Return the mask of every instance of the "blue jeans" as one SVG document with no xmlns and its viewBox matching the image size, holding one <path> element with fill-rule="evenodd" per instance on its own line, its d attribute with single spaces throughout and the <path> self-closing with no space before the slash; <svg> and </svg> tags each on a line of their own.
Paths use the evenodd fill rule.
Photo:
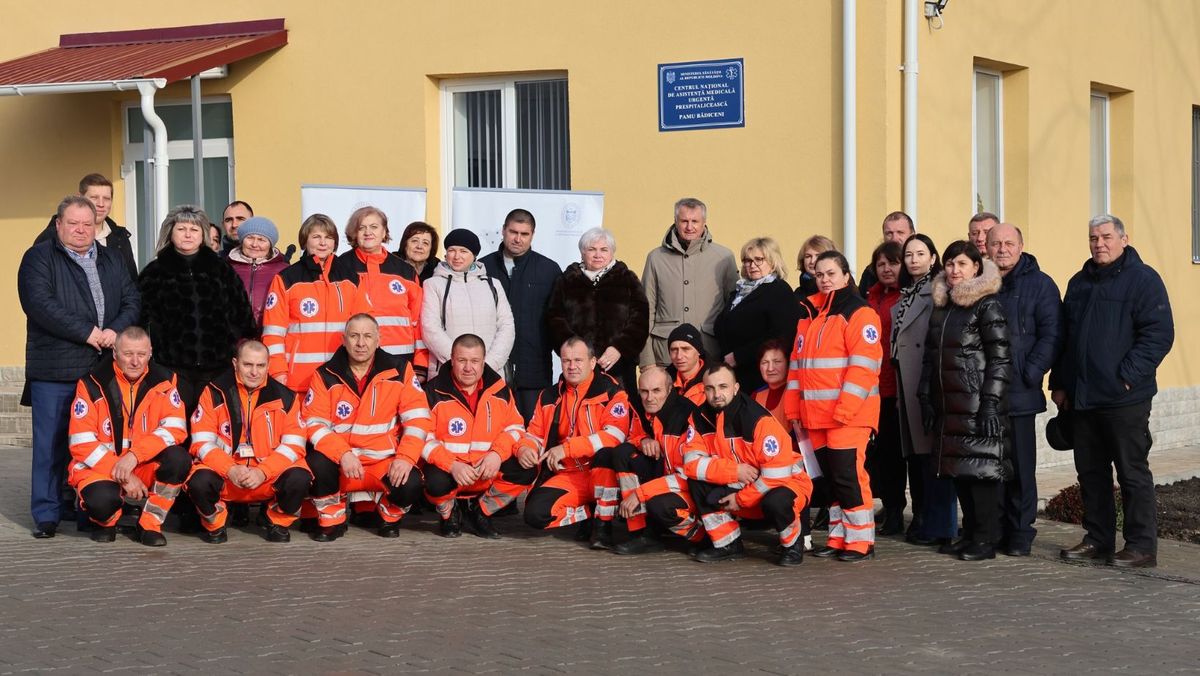
<svg viewBox="0 0 1200 676">
<path fill-rule="evenodd" d="M 32 407 L 32 446 L 31 511 L 34 523 L 59 523 L 63 487 L 69 458 L 68 439 L 68 424 L 71 405 L 75 394 L 76 384 L 70 382 L 30 381 L 30 392 Z"/>
</svg>

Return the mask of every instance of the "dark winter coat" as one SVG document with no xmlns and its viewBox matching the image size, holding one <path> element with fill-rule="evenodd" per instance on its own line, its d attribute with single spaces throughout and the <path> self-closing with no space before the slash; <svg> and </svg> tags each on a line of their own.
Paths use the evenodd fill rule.
<svg viewBox="0 0 1200 676">
<path fill-rule="evenodd" d="M 1004 481 L 1011 473 L 1007 413 L 1007 394 L 1011 368 L 1007 328 L 1002 305 L 995 295 L 1002 285 L 998 269 L 989 261 L 984 261 L 982 275 L 964 281 L 949 290 L 943 271 L 933 281 L 934 310 L 930 320 L 920 387 L 920 401 L 931 403 L 938 419 L 933 436 L 933 450 L 939 476 Z M 999 437 L 988 437 L 983 434 L 979 412 L 985 401 L 1000 416 L 1002 423 Z"/>
<path fill-rule="evenodd" d="M 417 274 L 418 283 L 422 285 L 429 279 L 432 278 L 437 267 L 442 260 L 436 257 L 430 257 L 426 262 L 424 266 Z M 403 259 L 403 256 L 397 251 L 397 255 Z M 489 276 L 491 276 L 491 272 L 489 268 Z M 415 266 L 413 266 L 415 271 Z"/>
<path fill-rule="evenodd" d="M 1003 277 L 1002 286 L 997 296 L 1003 306 L 1007 322 L 1012 360 L 1012 379 L 1009 386 L 1009 411 L 1012 416 L 1032 415 L 1046 410 L 1046 401 L 1043 387 L 1045 376 L 1053 365 L 1061 348 L 1061 303 L 1057 285 L 1046 273 L 1042 272 L 1035 257 L 1023 252 L 1014 268 Z"/>
<path fill-rule="evenodd" d="M 816 294 L 818 290 L 815 278 L 806 272 L 801 272 L 800 279 L 795 289 L 795 296 L 801 302 L 809 297 Z"/>
<path fill-rule="evenodd" d="M 515 341 L 509 359 L 508 380 L 511 387 L 523 389 L 538 389 L 550 386 L 552 379 L 551 355 L 557 347 L 552 344 L 546 324 L 546 312 L 551 293 L 562 272 L 557 263 L 547 257 L 532 250 L 515 260 L 512 275 L 508 274 L 503 257 L 503 248 L 481 258 L 489 276 L 500 281 L 511 306 L 515 328 Z"/>
<path fill-rule="evenodd" d="M 763 342 L 771 338 L 779 339 L 785 347 L 785 352 L 789 352 L 795 339 L 797 324 L 800 318 L 800 305 L 787 281 L 777 279 L 761 284 L 747 295 L 736 307 L 730 307 L 733 297 L 727 298 L 723 309 L 714 323 L 714 330 L 720 349 L 720 354 L 713 357 L 716 361 L 723 361 L 726 355 L 732 353 L 736 362 L 735 373 L 741 388 L 749 393 L 764 385 L 758 365 L 758 352 Z"/>
<path fill-rule="evenodd" d="M 138 275 L 138 268 L 134 254 L 129 230 L 117 224 L 110 218 L 105 218 L 111 232 L 105 240 L 105 246 L 118 253 L 118 257 L 125 266 L 132 282 L 136 283 Z M 34 244 L 58 238 L 56 225 L 57 216 L 53 214 L 47 226 L 35 239 Z"/>
<path fill-rule="evenodd" d="M 274 277 L 289 266 L 289 262 L 278 249 L 273 249 L 271 258 L 256 263 L 242 254 L 241 249 L 234 249 L 227 254 L 226 260 L 242 282 L 251 306 L 256 326 L 261 327 L 262 315 L 269 290 Z"/>
<path fill-rule="evenodd" d="M 1069 281 L 1064 299 L 1063 349 L 1050 378 L 1051 389 L 1066 391 L 1073 407 L 1080 410 L 1127 406 L 1150 400 L 1157 392 L 1156 369 L 1171 349 L 1174 337 L 1173 317 L 1166 288 L 1157 272 L 1143 262 L 1134 247 L 1127 247 L 1120 259 L 1105 267 L 1098 266 L 1090 259 Z"/>
<path fill-rule="evenodd" d="M 649 335 L 649 305 L 639 278 L 622 262 L 618 261 L 594 284 L 585 276 L 580 262 L 568 266 L 553 288 L 546 308 L 546 322 L 552 346 L 559 346 L 572 335 L 578 335 L 592 344 L 598 358 L 607 347 L 616 347 L 622 358 L 607 372 L 623 381 L 627 390 L 635 390 L 634 375 L 640 354 Z"/>
<path fill-rule="evenodd" d="M 18 296 L 27 318 L 26 353 L 26 380 L 73 382 L 83 377 L 106 355 L 112 357 L 107 350 L 103 355 L 86 342 L 94 328 L 109 329 L 119 333 L 137 320 L 141 305 L 137 288 L 127 274 L 127 269 L 118 252 L 105 246 L 96 245 L 96 263 L 104 298 L 104 319 L 98 318 L 86 273 L 70 256 L 55 234 L 51 239 L 36 244 L 25 252 L 17 273 Z"/>
<path fill-rule="evenodd" d="M 142 272 L 138 282 L 143 300 L 140 324 L 151 335 L 154 361 L 173 369 L 213 370 L 228 365 L 239 339 L 257 337 L 257 330 L 244 285 L 226 261 L 206 246 L 190 257 L 185 257 L 168 245 Z"/>
</svg>

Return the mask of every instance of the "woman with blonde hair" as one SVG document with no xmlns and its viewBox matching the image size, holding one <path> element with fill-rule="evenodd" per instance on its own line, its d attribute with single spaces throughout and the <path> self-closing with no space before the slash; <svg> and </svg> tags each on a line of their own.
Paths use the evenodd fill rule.
<svg viewBox="0 0 1200 676">
<path fill-rule="evenodd" d="M 797 323 L 800 318 L 800 306 L 787 282 L 787 270 L 778 243 L 773 238 L 753 238 L 742 247 L 740 277 L 733 293 L 714 323 L 714 332 L 720 348 L 717 358 L 732 366 L 743 391 L 753 392 L 764 384 L 759 370 L 758 357 L 760 348 L 764 341 L 774 338 L 789 346 L 794 341 Z"/>
<path fill-rule="evenodd" d="M 816 261 L 819 255 L 828 251 L 837 251 L 836 244 L 828 237 L 821 235 L 813 235 L 802 244 L 797 257 L 797 265 L 800 272 L 795 294 L 800 298 L 806 298 L 817 293 L 818 289 L 814 275 Z"/>
</svg>

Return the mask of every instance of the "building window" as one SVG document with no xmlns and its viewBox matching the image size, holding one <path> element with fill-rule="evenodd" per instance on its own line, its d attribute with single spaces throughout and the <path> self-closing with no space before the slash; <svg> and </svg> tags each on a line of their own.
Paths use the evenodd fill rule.
<svg viewBox="0 0 1200 676">
<path fill-rule="evenodd" d="M 567 190 L 571 189 L 568 88 L 565 77 L 537 79 L 497 79 L 451 82 L 444 85 L 443 90 L 448 97 L 447 164 L 452 172 L 452 187 L 479 188 L 507 188 L 541 190 Z"/>
<path fill-rule="evenodd" d="M 1193 263 L 1200 263 L 1200 107 L 1193 107 L 1192 128 L 1192 211 Z"/>
<path fill-rule="evenodd" d="M 219 224 L 224 208 L 234 196 L 233 126 L 231 101 L 205 97 L 201 104 L 203 144 L 204 202 L 202 206 L 210 219 Z M 153 249 L 160 224 L 153 222 L 153 216 L 147 213 L 144 197 L 147 153 L 153 154 L 153 145 L 144 143 L 145 123 L 138 102 L 126 104 L 123 172 L 126 188 L 126 223 L 138 224 L 136 230 L 138 261 L 143 264 L 154 256 Z M 155 110 L 165 123 L 168 141 L 169 208 L 181 204 L 195 202 L 194 185 L 195 167 L 192 138 L 191 103 L 168 103 L 156 105 Z"/>
<path fill-rule="evenodd" d="M 1090 212 L 1092 216 L 1106 214 L 1110 212 L 1109 131 L 1109 96 L 1103 93 L 1093 92 L 1090 98 Z"/>
<path fill-rule="evenodd" d="M 977 69 L 974 74 L 973 156 L 974 160 L 973 182 L 974 204 L 976 212 L 988 211 L 1003 217 L 1003 163 L 1002 102 L 1001 75 L 997 72 Z"/>
</svg>

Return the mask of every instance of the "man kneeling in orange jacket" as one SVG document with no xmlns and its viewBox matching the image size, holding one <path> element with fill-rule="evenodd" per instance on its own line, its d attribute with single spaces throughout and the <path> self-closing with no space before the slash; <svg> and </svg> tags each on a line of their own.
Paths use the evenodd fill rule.
<svg viewBox="0 0 1200 676">
<path fill-rule="evenodd" d="M 465 502 L 467 522 L 478 536 L 493 539 L 501 537 L 491 523 L 491 516 L 510 504 L 533 483 L 537 475 L 537 467 L 523 468 L 514 455 L 515 449 L 522 447 L 536 450 L 537 442 L 527 437 L 521 416 L 506 382 L 485 362 L 486 347 L 482 339 L 474 334 L 463 334 L 453 341 L 448 369 L 443 367 L 434 379 L 426 383 L 426 393 L 433 420 L 433 429 L 422 451 L 427 497 L 441 515 L 441 534 L 445 537 L 459 537 L 463 515 L 458 506 L 459 501 Z"/>
<path fill-rule="evenodd" d="M 305 400 L 304 415 L 308 440 L 315 450 L 308 458 L 314 474 L 313 501 L 318 513 L 319 529 L 312 538 L 323 543 L 337 538 L 345 531 L 347 494 L 358 492 L 382 493 L 375 505 L 383 523 L 376 533 L 382 537 L 399 537 L 400 520 L 421 496 L 420 453 L 432 424 L 426 398 L 407 356 L 391 354 L 380 348 L 380 326 L 369 314 L 355 314 L 346 323 L 342 345 L 330 360 L 317 369 Z"/>
<path fill-rule="evenodd" d="M 312 476 L 304 460 L 305 440 L 300 418 L 301 402 L 297 394 L 268 376 L 268 350 L 261 342 L 252 340 L 240 344 L 232 361 L 232 370 L 220 375 L 205 387 L 192 419 L 193 427 L 191 451 L 198 461 L 186 483 L 186 489 L 200 516 L 204 527 L 203 540 L 215 544 L 226 542 L 227 502 L 242 503 L 268 502 L 266 539 L 271 542 L 289 542 L 289 528 L 296 520 L 303 500 L 308 494 Z"/>
</svg>

